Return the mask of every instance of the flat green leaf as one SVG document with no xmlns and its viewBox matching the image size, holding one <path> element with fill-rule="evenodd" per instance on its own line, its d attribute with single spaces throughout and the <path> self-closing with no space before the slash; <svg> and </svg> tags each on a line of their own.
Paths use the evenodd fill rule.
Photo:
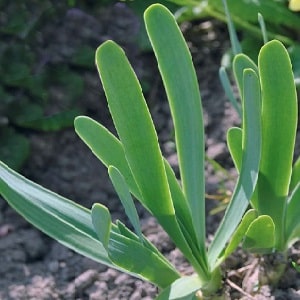
<svg viewBox="0 0 300 300">
<path fill-rule="evenodd" d="M 32 224 L 48 235 L 69 248 L 100 263 L 142 279 L 150 281 L 159 286 L 166 287 L 179 277 L 178 273 L 171 265 L 148 246 L 146 247 L 119 234 L 116 226 L 112 223 L 108 247 L 108 252 L 118 265 L 113 263 L 102 243 L 98 239 L 97 233 L 103 241 L 107 240 L 109 221 L 103 209 L 97 203 L 94 207 L 93 219 L 95 229 L 92 222 L 91 211 L 36 184 L 16 173 L 0 162 L 0 194 L 13 208 Z M 107 220 L 96 219 L 104 216 Z"/>
<path fill-rule="evenodd" d="M 232 158 L 235 166 L 238 172 L 241 172 L 242 158 L 243 153 L 242 152 L 242 129 L 237 127 L 233 127 L 228 130 L 227 135 L 227 144 Z"/>
<path fill-rule="evenodd" d="M 286 227 L 286 238 L 289 242 L 292 238 L 295 238 L 295 232 L 300 225 L 300 183 L 299 181 L 296 187 L 295 187 L 287 201 L 286 222 L 285 229 Z M 296 238 L 300 239 L 300 235 Z"/>
<path fill-rule="evenodd" d="M 258 68 L 256 64 L 246 55 L 242 53 L 239 54 L 234 57 L 234 59 L 232 65 L 235 78 L 235 79 L 237 83 L 240 95 L 241 99 L 242 98 L 243 92 L 243 76 L 244 70 L 249 68 L 254 70 L 258 77 Z"/>
<path fill-rule="evenodd" d="M 0 194 L 13 208 L 29 222 L 48 235 L 69 248 L 96 261 L 120 270 L 120 268 L 115 266 L 109 258 L 105 249 L 102 244 L 98 239 L 94 231 L 89 210 L 38 185 L 32 182 L 13 171 L 0 161 Z"/>
<path fill-rule="evenodd" d="M 253 69 L 246 69 L 244 72 L 244 76 L 243 115 L 243 132 L 242 151 L 243 151 L 240 175 L 231 200 L 226 210 L 222 221 L 210 246 L 208 256 L 210 265 L 212 269 L 218 264 L 217 259 L 224 248 L 226 243 L 237 227 L 240 222 L 245 211 L 253 194 L 257 180 L 258 174 L 261 150 L 261 134 L 260 101 L 260 89 L 258 77 Z"/>
<path fill-rule="evenodd" d="M 247 211 L 243 218 L 241 222 L 234 233 L 230 241 L 230 242 L 226 248 L 224 255 L 222 258 L 222 260 L 226 259 L 238 246 L 243 239 L 250 225 L 258 216 L 257 212 L 253 209 Z"/>
<path fill-rule="evenodd" d="M 114 231 L 111 232 L 111 238 L 109 242 L 108 249 L 110 259 L 117 265 L 125 269 L 129 272 L 139 274 L 145 279 L 155 284 L 161 288 L 165 288 L 171 284 L 174 281 L 180 277 L 179 273 L 164 259 L 159 255 L 140 242 L 129 238 Z"/>
<path fill-rule="evenodd" d="M 119 220 L 116 221 L 116 226 L 117 230 L 115 230 L 115 232 L 120 234 L 143 245 L 144 246 L 161 258 L 171 269 L 174 269 L 173 265 L 168 262 L 167 260 L 159 250 L 143 235 L 142 236 L 138 236 L 135 234 L 129 229 Z"/>
<path fill-rule="evenodd" d="M 291 63 L 287 52 L 283 45 L 279 41 L 273 40 L 264 45 L 261 50 L 259 56 L 259 69 L 262 93 L 262 152 L 259 177 L 257 185 L 258 199 L 257 204 L 259 213 L 269 215 L 273 219 L 276 229 L 276 246 L 279 250 L 285 243 L 284 231 L 285 217 L 284 213 L 286 204 L 286 198 L 288 194 L 292 170 L 292 165 L 297 125 L 297 99 Z"/>
<path fill-rule="evenodd" d="M 105 91 L 110 111 L 120 139 L 124 149 L 125 155 L 136 182 L 142 194 L 142 199 L 150 210 L 155 212 L 156 215 L 174 215 L 174 210 L 169 191 L 162 158 L 155 129 L 138 81 L 122 49 L 111 41 L 107 41 L 100 46 L 97 50 L 96 57 L 96 61 L 101 80 Z"/>
<path fill-rule="evenodd" d="M 201 288 L 203 284 L 200 280 L 196 275 L 192 275 L 194 276 L 183 277 L 175 281 L 168 287 L 160 293 L 156 300 L 194 300 L 198 299 L 195 294 Z"/>
<path fill-rule="evenodd" d="M 258 253 L 259 252 L 266 253 L 271 252 L 275 245 L 275 225 L 271 217 L 267 215 L 261 215 L 252 222 L 249 227 L 245 235 L 245 238 L 243 243 L 243 247 L 250 251 Z"/>
<path fill-rule="evenodd" d="M 125 212 L 134 228 L 136 233 L 140 238 L 142 241 L 142 234 L 138 216 L 132 197 L 131 197 L 129 189 L 126 183 L 124 178 L 117 168 L 110 166 L 108 169 L 109 175 L 112 182 L 116 191 L 117 191 L 119 197 L 125 210 Z"/>
<path fill-rule="evenodd" d="M 197 236 L 197 241 L 201 256 L 202 264 L 206 266 L 205 241 L 205 207 L 204 196 L 205 192 L 204 175 L 204 129 L 202 115 L 201 99 L 196 75 L 191 56 L 188 49 L 181 32 L 172 14 L 165 8 L 158 4 L 152 6 L 146 10 L 144 17 L 147 31 L 155 54 L 157 59 L 159 68 L 164 84 L 170 106 L 175 129 L 175 137 L 178 156 L 181 180 L 184 194 L 189 204 L 193 223 Z"/>
<path fill-rule="evenodd" d="M 95 155 L 107 168 L 111 165 L 115 166 L 121 172 L 130 188 L 130 190 L 136 198 L 141 199 L 140 191 L 134 179 L 125 156 L 125 152 L 121 143 L 118 139 L 103 126 L 89 117 L 81 116 L 76 118 L 74 124 L 76 132 L 80 137 L 87 145 Z"/>
<path fill-rule="evenodd" d="M 92 207 L 91 215 L 92 219 L 92 223 L 95 231 L 100 241 L 107 250 L 110 235 L 111 225 L 111 218 L 110 214 L 108 210 L 104 205 L 97 203 L 95 203 Z"/>
<path fill-rule="evenodd" d="M 234 24 L 232 20 L 231 16 L 227 3 L 228 0 L 222 0 L 222 6 L 224 9 L 225 15 L 226 15 L 228 30 L 230 38 L 232 50 L 234 55 L 236 55 L 242 52 L 241 46 L 238 39 Z"/>
</svg>

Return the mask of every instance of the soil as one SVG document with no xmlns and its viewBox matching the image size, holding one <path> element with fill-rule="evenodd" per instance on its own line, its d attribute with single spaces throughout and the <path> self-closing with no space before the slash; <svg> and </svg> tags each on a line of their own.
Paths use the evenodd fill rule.
<svg viewBox="0 0 300 300">
<path fill-rule="evenodd" d="M 34 299 L 38 300 L 55 299 L 122 299 L 139 300 L 154 299 L 158 292 L 155 286 L 96 263 L 75 253 L 49 238 L 29 224 L 0 199 L 0 299 Z M 106 39 L 112 39 L 123 46 L 144 87 L 147 100 L 158 132 L 162 150 L 174 169 L 178 171 L 177 159 L 174 150 L 173 129 L 168 106 L 153 54 L 149 52 L 141 51 L 136 45 L 136 39 L 139 27 L 139 20 L 123 3 L 100 8 L 92 14 L 78 9 L 67 9 L 58 23 L 50 24 L 44 32 L 44 38 L 56 36 L 56 40 L 46 46 L 46 50 L 55 57 L 63 57 L 63 51 L 81 43 L 98 40 L 99 44 Z M 225 200 L 232 190 L 236 176 L 225 142 L 226 131 L 229 127 L 240 124 L 239 118 L 226 99 L 218 79 L 218 69 L 222 55 L 229 47 L 227 31 L 225 25 L 211 20 L 182 24 L 182 28 L 192 53 L 198 76 L 204 110 L 206 137 L 206 154 L 226 169 L 217 169 L 208 163 L 206 171 L 207 198 L 207 215 L 208 241 L 215 231 L 222 214 L 210 214 L 213 208 L 219 208 L 225 203 L 211 199 L 220 196 Z M 96 202 L 101 202 L 109 208 L 114 219 L 120 219 L 127 222 L 124 212 L 108 178 L 106 169 L 93 155 L 74 132 L 73 127 L 56 133 L 44 133 L 36 131 L 25 132 L 31 143 L 32 152 L 22 172 L 27 177 L 52 190 L 89 208 Z M 284 277 L 275 288 L 267 284 L 260 287 L 255 287 L 257 276 L 257 262 L 267 258 L 258 258 L 240 249 L 227 260 L 224 267 L 224 291 L 229 299 L 300 299 L 300 275 L 288 264 Z M 96 70 L 82 69 L 82 75 L 85 81 L 85 93 L 80 103 L 83 111 L 112 130 L 112 123 L 106 106 L 106 102 Z M 144 234 L 173 262 L 182 273 L 190 273 L 191 269 L 180 253 L 153 219 L 142 207 L 137 205 Z M 289 252 L 290 259 L 299 263 L 300 244 L 296 244 Z M 56 91 L 53 90 L 53 106 L 57 105 Z M 76 35 L 70 34 L 75 32 L 81 32 Z"/>
</svg>

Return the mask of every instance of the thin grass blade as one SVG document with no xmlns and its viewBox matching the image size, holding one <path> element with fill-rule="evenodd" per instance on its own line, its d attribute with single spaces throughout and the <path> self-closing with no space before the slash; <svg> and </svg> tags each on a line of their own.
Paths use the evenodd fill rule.
<svg viewBox="0 0 300 300">
<path fill-rule="evenodd" d="M 225 14 L 227 19 L 227 24 L 230 38 L 232 50 L 234 55 L 236 55 L 242 52 L 242 49 L 237 36 L 237 31 L 236 33 L 235 27 L 231 18 L 227 2 L 226 0 L 222 0 L 223 5 Z"/>
<path fill-rule="evenodd" d="M 265 44 L 268 42 L 268 34 L 266 28 L 264 19 L 262 15 L 263 14 L 258 13 L 258 23 L 259 23 L 263 38 L 264 45 Z"/>
</svg>

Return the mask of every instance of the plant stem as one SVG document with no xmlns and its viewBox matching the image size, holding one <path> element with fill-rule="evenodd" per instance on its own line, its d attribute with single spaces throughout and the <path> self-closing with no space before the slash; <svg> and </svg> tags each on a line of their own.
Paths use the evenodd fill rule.
<svg viewBox="0 0 300 300">
<path fill-rule="evenodd" d="M 197 297 L 200 299 L 221 299 L 217 294 L 218 291 L 220 290 L 222 282 L 221 270 L 218 266 L 211 274 L 210 280 L 208 281 L 202 286 L 201 291 L 200 290 L 197 294 Z"/>
</svg>

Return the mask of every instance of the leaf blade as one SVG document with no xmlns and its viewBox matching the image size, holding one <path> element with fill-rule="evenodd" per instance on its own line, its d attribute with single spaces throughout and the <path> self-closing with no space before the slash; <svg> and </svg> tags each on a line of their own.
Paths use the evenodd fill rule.
<svg viewBox="0 0 300 300">
<path fill-rule="evenodd" d="M 286 200 L 289 190 L 289 186 L 292 170 L 292 164 L 297 124 L 297 99 L 292 68 L 288 53 L 284 47 L 279 41 L 274 40 L 264 45 L 260 51 L 258 64 L 262 91 L 262 123 L 263 121 L 262 134 L 263 140 L 259 179 L 257 185 L 258 198 L 257 203 L 259 213 L 262 214 L 270 215 L 274 222 L 276 227 L 276 246 L 279 250 L 285 244 L 284 229 Z M 284 73 L 284 80 L 281 79 Z M 273 205 L 269 204 L 271 200 Z"/>
<path fill-rule="evenodd" d="M 87 145 L 95 155 L 107 168 L 111 165 L 115 166 L 123 175 L 130 188 L 131 192 L 135 195 L 136 198 L 141 199 L 140 191 L 135 181 L 125 156 L 125 153 L 122 144 L 117 137 L 116 137 L 110 132 L 102 125 L 94 120 L 88 117 L 84 116 L 80 116 L 75 119 L 74 124 L 76 132 L 79 136 Z"/>
<path fill-rule="evenodd" d="M 168 187 L 162 157 L 158 144 L 157 135 L 137 79 L 122 49 L 111 41 L 107 41 L 100 46 L 97 50 L 96 57 L 96 61 L 98 69 L 106 95 L 110 111 L 121 142 L 124 148 L 125 155 L 136 182 L 141 192 L 143 200 L 148 208 L 157 215 L 174 215 L 174 210 L 168 189 Z M 157 207 L 161 208 L 157 212 Z"/>
<path fill-rule="evenodd" d="M 108 257 L 106 250 L 98 240 L 93 228 L 89 210 L 84 208 L 73 202 L 39 186 L 13 171 L 0 162 L 0 192 L 4 199 L 20 214 L 31 223 L 45 233 L 71 249 L 90 258 L 114 268 L 120 269 L 114 265 Z"/>
<path fill-rule="evenodd" d="M 205 243 L 205 209 L 204 196 L 205 192 L 204 175 L 204 132 L 202 114 L 201 99 L 196 75 L 188 48 L 174 18 L 170 12 L 162 6 L 158 4 L 150 7 L 145 13 L 144 17 L 148 34 L 158 62 L 159 68 L 164 84 L 170 106 L 175 129 L 175 137 L 178 156 L 181 179 L 184 194 L 189 204 L 193 223 L 197 236 L 197 241 L 199 249 L 203 258 L 203 264 L 206 264 Z M 180 64 L 174 64 L 174 62 L 180 62 Z"/>
<path fill-rule="evenodd" d="M 243 114 L 243 137 L 242 146 L 243 150 L 242 161 L 242 165 L 239 178 L 237 183 L 231 200 L 225 212 L 224 216 L 213 241 L 210 246 L 208 255 L 209 263 L 212 268 L 220 263 L 217 260 L 220 254 L 224 248 L 227 241 L 238 225 L 246 209 L 253 194 L 257 180 L 261 153 L 261 134 L 260 101 L 260 87 L 258 78 L 255 72 L 251 69 L 246 69 L 244 72 L 244 90 L 243 103 L 244 107 Z"/>
</svg>

